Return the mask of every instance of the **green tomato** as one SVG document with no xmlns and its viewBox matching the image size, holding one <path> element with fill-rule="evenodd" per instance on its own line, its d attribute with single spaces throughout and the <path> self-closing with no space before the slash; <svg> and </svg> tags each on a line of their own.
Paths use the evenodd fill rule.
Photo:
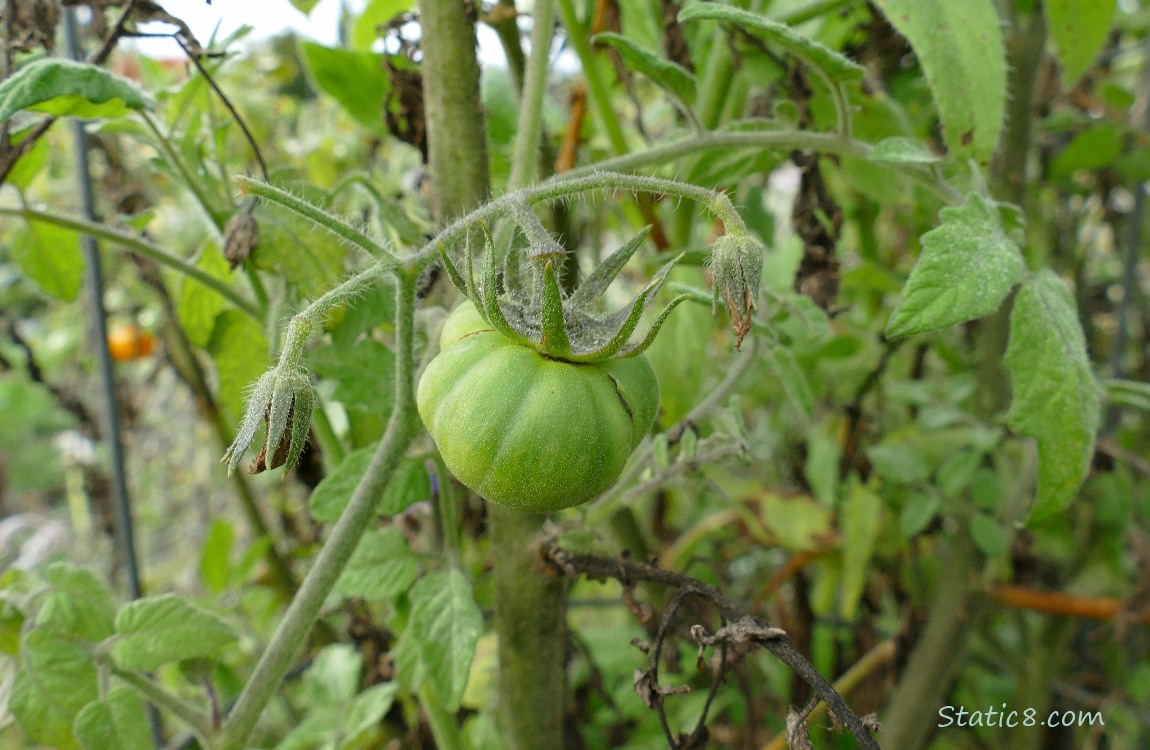
<svg viewBox="0 0 1150 750">
<path fill-rule="evenodd" d="M 644 356 L 578 364 L 554 359 L 510 340 L 489 327 L 470 303 L 464 303 L 446 319 L 441 334 L 441 351 L 425 369 L 417 388 L 417 406 L 421 417 L 451 472 L 464 484 L 492 502 L 521 512 L 546 513 L 585 503 L 609 488 L 617 480 L 631 452 L 654 423 L 659 401 L 657 376 Z"/>
</svg>

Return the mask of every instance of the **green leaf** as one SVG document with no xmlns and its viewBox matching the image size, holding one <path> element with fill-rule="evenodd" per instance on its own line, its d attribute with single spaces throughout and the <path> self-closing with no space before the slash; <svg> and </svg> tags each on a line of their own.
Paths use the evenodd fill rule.
<svg viewBox="0 0 1150 750">
<path fill-rule="evenodd" d="M 605 32 L 594 36 L 593 42 L 613 47 L 619 54 L 628 68 L 645 76 L 665 91 L 672 95 L 685 105 L 690 106 L 694 104 L 696 93 L 695 78 L 688 70 L 673 62 L 665 60 L 641 47 L 629 38 L 610 32 Z"/>
<path fill-rule="evenodd" d="M 1043 7 L 1056 55 L 1062 67 L 1062 85 L 1064 90 L 1071 89 L 1091 65 L 1106 42 L 1117 0 L 1044 0 Z"/>
<path fill-rule="evenodd" d="M 320 0 L 290 0 L 291 4 L 298 10 L 308 16 L 317 4 L 318 4 Z"/>
<path fill-rule="evenodd" d="M 913 138 L 897 136 L 884 139 L 875 145 L 867 155 L 868 161 L 891 164 L 933 164 L 942 161 L 941 157 L 933 153 L 925 143 Z"/>
<path fill-rule="evenodd" d="M 414 503 L 429 499 L 431 495 L 431 483 L 422 461 L 415 459 L 407 459 L 400 464 L 388 485 L 378 507 L 380 515 L 391 516 L 401 513 Z"/>
<path fill-rule="evenodd" d="M 841 83 L 863 79 L 865 72 L 864 68 L 845 56 L 797 33 L 789 27 L 756 14 L 734 7 L 709 3 L 701 3 L 686 7 L 680 13 L 678 19 L 681 23 L 686 21 L 712 19 L 731 23 L 738 28 L 756 32 L 782 47 L 809 66 L 816 69 L 835 82 Z"/>
<path fill-rule="evenodd" d="M 1005 233 L 994 207 L 979 195 L 973 193 L 961 207 L 946 207 L 940 213 L 941 225 L 921 236 L 923 249 L 888 323 L 886 335 L 895 338 L 941 329 L 993 313 L 1021 276 L 1023 261 L 1019 249 Z"/>
<path fill-rule="evenodd" d="M 238 420 L 243 413 L 244 396 L 246 389 L 262 375 L 270 363 L 269 347 L 261 327 L 254 319 L 239 310 L 227 309 L 218 314 L 206 349 L 211 355 L 217 371 L 219 403 L 230 413 L 233 420 Z"/>
<path fill-rule="evenodd" d="M 789 400 L 805 421 L 809 420 L 814 408 L 814 397 L 806 374 L 798 364 L 791 349 L 781 346 L 768 346 L 763 354 L 768 366 Z"/>
<path fill-rule="evenodd" d="M 375 444 L 350 452 L 341 463 L 321 481 L 312 493 L 309 510 L 315 520 L 329 522 L 337 520 L 350 500 L 351 496 L 367 468 L 376 450 Z M 413 503 L 430 498 L 431 491 L 429 479 L 421 461 L 417 459 L 406 459 L 398 466 L 381 499 L 378 508 L 380 514 L 390 516 L 400 513 Z"/>
<path fill-rule="evenodd" d="M 910 441 L 896 440 L 889 440 L 874 445 L 867 449 L 867 456 L 878 475 L 887 481 L 902 484 L 911 485 L 924 482 L 930 474 L 930 469 L 923 451 Z"/>
<path fill-rule="evenodd" d="M 44 577 L 51 586 L 37 615 L 36 624 L 64 635 L 77 637 L 92 642 L 98 642 L 112 634 L 115 605 L 107 586 L 91 572 L 60 561 L 51 565 L 44 571 Z"/>
<path fill-rule="evenodd" d="M 341 402 L 348 410 L 379 414 L 390 414 L 394 393 L 392 375 L 394 371 L 394 354 L 378 341 L 367 339 L 354 346 L 345 348 L 330 346 L 321 348 L 309 353 L 308 361 L 314 371 L 322 377 L 340 381 L 331 396 Z"/>
<path fill-rule="evenodd" d="M 340 707 L 355 696 L 360 682 L 363 665 L 363 657 L 354 646 L 347 644 L 332 644 L 319 651 L 305 675 L 303 681 L 304 694 L 307 705 L 314 708 L 323 707 Z"/>
<path fill-rule="evenodd" d="M 1030 523 L 1039 522 L 1061 511 L 1073 500 L 1088 471 L 1093 454 L 1100 409 L 1100 393 L 1091 368 L 1073 297 L 1061 280 L 1051 271 L 1043 270 L 1021 288 L 1014 305 L 1009 343 L 1004 359 L 1014 396 L 1006 422 L 1014 432 L 1036 438 L 1038 445 L 1038 477 L 1037 496 L 1029 518 Z"/>
<path fill-rule="evenodd" d="M 7 121 L 19 110 L 37 110 L 57 116 L 73 116 L 86 118 L 118 117 L 128 110 L 150 110 L 154 106 L 147 94 L 130 81 L 115 75 L 97 66 L 51 57 L 37 60 L 16 71 L 10 78 L 0 84 L 0 122 Z"/>
<path fill-rule="evenodd" d="M 112 748 L 145 748 L 153 745 L 144 703 L 131 688 L 122 685 L 113 687 L 105 700 L 94 701 L 82 709 L 74 722 L 74 732 L 83 750 L 108 750 Z"/>
<path fill-rule="evenodd" d="M 39 138 L 30 151 L 22 157 L 10 171 L 6 181 L 22 190 L 26 190 L 36 176 L 40 174 L 46 162 L 50 151 L 48 138 Z M 18 145 L 35 130 L 35 125 L 11 134 L 11 146 Z"/>
<path fill-rule="evenodd" d="M 419 574 L 419 563 L 408 547 L 406 539 L 400 531 L 392 526 L 379 531 L 368 531 L 356 548 L 344 572 L 336 583 L 337 590 L 350 597 L 359 597 L 372 601 L 391 599 L 407 590 Z"/>
<path fill-rule="evenodd" d="M 347 711 L 342 725 L 344 737 L 339 746 L 341 750 L 349 750 L 366 747 L 365 743 L 376 730 L 383 717 L 391 708 L 398 689 L 397 682 L 388 682 L 372 686 L 355 697 Z"/>
<path fill-rule="evenodd" d="M 72 750 L 79 747 L 72 734 L 72 723 L 82 708 L 98 697 L 97 673 L 90 654 L 83 646 L 43 628 L 35 628 L 26 634 L 23 641 L 24 668 L 18 671 L 9 699 L 8 708 L 30 737 L 59 750 Z"/>
<path fill-rule="evenodd" d="M 970 519 L 969 528 L 970 535 L 976 546 L 987 558 L 997 558 L 1005 553 L 1008 541 L 999 523 L 993 518 L 983 513 L 977 513 Z"/>
<path fill-rule="evenodd" d="M 377 132 L 384 132 L 383 109 L 385 98 L 390 89 L 390 83 L 383 66 L 383 55 L 332 48 L 309 42 L 300 42 L 301 52 L 307 70 L 316 87 L 331 96 L 360 124 Z"/>
<path fill-rule="evenodd" d="M 377 31 L 378 27 L 385 25 L 398 15 L 410 11 L 415 5 L 415 0 L 371 0 L 355 23 L 351 37 L 352 47 L 357 50 L 368 50 L 380 37 Z"/>
<path fill-rule="evenodd" d="M 936 514 L 941 504 L 941 499 L 937 494 L 929 492 L 918 492 L 909 497 L 900 514 L 899 523 L 901 532 L 909 539 L 925 529 Z"/>
<path fill-rule="evenodd" d="M 77 233 L 40 222 L 27 224 L 25 231 L 16 234 L 15 240 L 11 246 L 11 254 L 23 274 L 35 282 L 48 294 L 63 301 L 74 301 L 80 288 L 83 272 L 83 264 Z"/>
<path fill-rule="evenodd" d="M 337 520 L 349 502 L 353 492 L 366 470 L 377 448 L 375 444 L 350 452 L 334 470 L 323 478 L 313 491 L 309 502 L 311 515 L 316 521 L 329 522 Z"/>
<path fill-rule="evenodd" d="M 1092 171 L 1111 165 L 1121 157 L 1124 149 L 1124 137 L 1115 125 L 1102 125 L 1086 131 L 1080 134 L 1055 156 L 1050 167 L 1050 177 L 1057 179 L 1065 179 L 1080 170 Z"/>
<path fill-rule="evenodd" d="M 115 624 L 119 636 L 113 648 L 113 656 L 122 667 L 152 670 L 165 663 L 200 657 L 210 657 L 237 639 L 229 625 L 219 617 L 173 594 L 165 594 L 133 601 L 122 607 L 117 614 Z"/>
<path fill-rule="evenodd" d="M 226 588 L 230 580 L 232 567 L 230 559 L 235 537 L 235 532 L 230 522 L 223 518 L 216 518 L 212 522 L 204 541 L 199 564 L 199 575 L 206 589 L 214 593 L 220 593 Z"/>
<path fill-rule="evenodd" d="M 876 0 L 877 5 L 889 21 L 910 43 L 925 73 L 943 124 L 944 135 L 949 150 L 953 155 L 972 156 L 982 163 L 992 158 L 1003 122 L 1006 94 L 1006 61 L 1000 21 L 992 0 Z"/>
<path fill-rule="evenodd" d="M 185 278 L 182 286 L 177 305 L 177 315 L 181 325 L 190 342 L 197 347 L 206 347 L 213 333 L 217 315 L 227 307 L 228 303 L 217 292 L 190 278 Z M 195 264 L 198 269 L 217 279 L 226 280 L 230 278 L 231 272 L 227 262 L 219 248 L 213 243 L 205 246 Z"/>
<path fill-rule="evenodd" d="M 817 548 L 822 540 L 832 532 L 832 514 L 830 509 L 805 496 L 785 497 L 772 492 L 765 495 L 764 499 L 762 517 L 764 523 L 783 548 L 794 551 L 812 550 Z"/>
<path fill-rule="evenodd" d="M 433 573 L 420 580 L 408 593 L 412 607 L 405 637 L 414 637 L 418 646 L 419 659 L 425 671 L 425 677 L 449 711 L 457 710 L 465 688 L 477 642 L 483 630 L 482 614 L 474 600 L 470 584 L 460 571 L 452 569 Z"/>
<path fill-rule="evenodd" d="M 870 560 L 879 532 L 883 507 L 882 499 L 867 487 L 857 482 L 852 482 L 840 513 L 841 517 L 840 523 L 843 540 L 843 564 L 841 590 L 841 614 L 846 619 L 853 619 L 865 585 Z"/>
</svg>

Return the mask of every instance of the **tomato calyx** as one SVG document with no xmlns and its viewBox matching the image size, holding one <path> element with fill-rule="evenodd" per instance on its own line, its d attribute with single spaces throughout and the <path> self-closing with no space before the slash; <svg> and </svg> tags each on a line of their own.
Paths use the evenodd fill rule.
<svg viewBox="0 0 1150 750">
<path fill-rule="evenodd" d="M 492 328 L 516 343 L 533 348 L 547 357 L 573 363 L 587 363 L 637 356 L 649 347 L 672 309 L 692 295 L 680 294 L 664 307 L 649 330 L 636 343 L 629 343 L 644 312 L 663 284 L 670 270 L 681 256 L 666 263 L 628 304 L 618 311 L 605 315 L 596 314 L 594 307 L 607 288 L 650 233 L 649 226 L 631 239 L 598 266 L 570 296 L 565 296 L 559 285 L 553 253 L 529 253 L 536 272 L 531 288 L 521 281 L 518 254 L 510 251 L 501 274 L 497 271 L 493 241 L 486 225 L 480 223 L 484 246 L 479 280 L 475 275 L 470 232 L 465 253 L 465 266 L 461 270 L 441 247 L 444 264 L 453 283 L 467 295 L 484 321 Z"/>
</svg>

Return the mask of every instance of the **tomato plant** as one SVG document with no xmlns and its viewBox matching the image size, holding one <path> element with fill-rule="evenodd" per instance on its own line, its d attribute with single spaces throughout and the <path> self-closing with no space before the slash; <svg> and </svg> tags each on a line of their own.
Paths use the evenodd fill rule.
<svg viewBox="0 0 1150 750">
<path fill-rule="evenodd" d="M 1147 0 L 497 0 L 362 0 L 344 5 L 338 45 L 236 34 L 205 40 L 151 2 L 0 2 L 0 566 L 0 749 L 144 747 L 494 750 L 743 747 L 1146 747 L 1150 677 L 1144 640 L 1150 472 L 1140 454 L 1150 441 L 1150 318 L 1145 291 Z M 166 356 L 147 367 L 94 368 L 82 342 L 104 299 L 114 319 L 156 321 Z M 1009 726 L 947 720 L 985 708 L 1087 719 L 1075 726 Z M 114 327 L 107 344 L 120 362 L 147 356 L 158 345 L 146 330 Z M 141 33 L 170 45 L 177 61 L 154 61 L 120 44 Z M 87 5 L 78 40 L 59 20 Z M 187 4 L 226 15 L 233 2 Z M 500 48 L 475 41 L 486 24 Z"/>
</svg>

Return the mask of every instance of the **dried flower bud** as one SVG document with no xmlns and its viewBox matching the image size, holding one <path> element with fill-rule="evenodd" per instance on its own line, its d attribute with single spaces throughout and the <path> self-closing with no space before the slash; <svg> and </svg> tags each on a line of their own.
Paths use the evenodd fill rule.
<svg viewBox="0 0 1150 750">
<path fill-rule="evenodd" d="M 259 238 L 258 224 L 253 216 L 245 211 L 240 211 L 233 216 L 226 225 L 224 233 L 224 246 L 223 253 L 232 270 L 246 262 L 253 248 L 258 244 Z"/>
<path fill-rule="evenodd" d="M 737 336 L 736 349 L 751 328 L 751 312 L 755 307 L 761 276 L 765 247 L 757 238 L 747 232 L 727 233 L 717 239 L 712 247 L 711 262 L 713 277 L 713 308 L 721 303 L 726 305 L 730 313 L 732 328 Z"/>
<path fill-rule="evenodd" d="M 309 376 L 304 368 L 279 366 L 262 375 L 249 395 L 242 424 L 235 439 L 221 460 L 228 465 L 229 475 L 233 472 L 252 443 L 261 424 L 266 427 L 265 439 L 259 454 L 248 471 L 254 474 L 283 466 L 286 473 L 297 462 L 307 441 L 314 402 L 314 396 Z"/>
</svg>

